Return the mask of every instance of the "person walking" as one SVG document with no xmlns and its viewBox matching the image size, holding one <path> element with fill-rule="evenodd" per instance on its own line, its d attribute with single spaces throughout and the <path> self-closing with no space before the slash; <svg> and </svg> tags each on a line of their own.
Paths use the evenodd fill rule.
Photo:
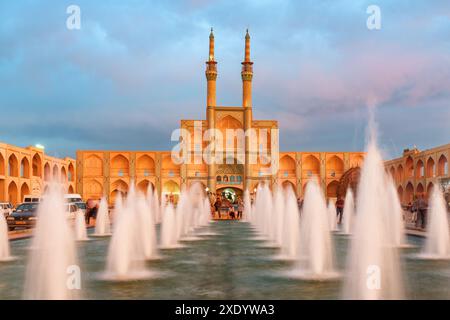
<svg viewBox="0 0 450 320">
<path fill-rule="evenodd" d="M 417 209 L 418 217 L 417 221 L 420 219 L 421 223 L 421 228 L 424 229 L 426 228 L 426 219 L 427 209 L 428 205 L 426 199 L 425 201 L 424 195 L 421 195 L 418 200 L 417 203 Z M 417 228 L 419 224 L 416 222 L 416 226 Z"/>
<path fill-rule="evenodd" d="M 342 220 L 343 213 L 344 207 L 344 200 L 340 197 L 338 197 L 338 198 L 335 205 L 336 205 L 336 213 L 338 221 L 338 224 L 341 224 Z"/>
<path fill-rule="evenodd" d="M 244 204 L 242 199 L 240 198 L 238 198 L 238 210 L 237 208 L 238 215 L 238 219 L 242 219 L 242 215 L 244 208 Z"/>
</svg>

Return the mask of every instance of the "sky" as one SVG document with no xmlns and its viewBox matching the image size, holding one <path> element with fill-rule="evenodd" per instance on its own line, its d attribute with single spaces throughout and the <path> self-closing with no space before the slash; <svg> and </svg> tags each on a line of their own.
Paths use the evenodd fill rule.
<svg viewBox="0 0 450 320">
<path fill-rule="evenodd" d="M 222 106 L 240 106 L 242 97 L 241 65 L 244 55 L 244 31 L 249 28 L 251 39 L 251 56 L 254 63 L 253 92 L 253 119 L 277 119 L 280 127 L 280 149 L 286 151 L 364 151 L 369 105 L 375 105 L 379 144 L 387 158 L 399 157 L 405 148 L 427 149 L 450 142 L 450 2 L 446 0 L 374 0 L 234 1 L 230 0 L 150 1 L 17 0 L 0 2 L 0 141 L 21 146 L 43 144 L 48 154 L 61 157 L 75 155 L 76 150 L 97 149 L 132 150 L 170 150 L 176 144 L 170 140 L 171 132 L 178 127 L 180 119 L 204 119 L 206 110 L 205 62 L 208 56 L 209 31 L 213 26 L 215 37 L 215 57 L 218 62 L 217 103 Z M 69 30 L 66 26 L 68 5 L 78 5 L 81 10 L 81 29 Z M 373 4 L 381 9 L 381 29 L 372 31 L 367 28 L 367 7 Z"/>
</svg>

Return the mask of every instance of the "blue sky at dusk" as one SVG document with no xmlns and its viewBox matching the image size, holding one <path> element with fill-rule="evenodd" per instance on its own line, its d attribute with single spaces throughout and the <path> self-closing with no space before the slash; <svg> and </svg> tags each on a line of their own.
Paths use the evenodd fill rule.
<svg viewBox="0 0 450 320">
<path fill-rule="evenodd" d="M 0 141 L 22 146 L 44 144 L 49 154 L 57 156 L 75 156 L 76 149 L 169 150 L 174 144 L 170 139 L 171 132 L 178 127 L 180 119 L 204 119 L 206 108 L 205 62 L 208 55 L 208 38 L 210 26 L 214 28 L 219 75 L 217 81 L 217 105 L 241 106 L 241 63 L 243 59 L 245 29 L 250 28 L 252 56 L 254 63 L 253 94 L 254 119 L 279 119 L 281 149 L 287 151 L 355 151 L 364 149 L 368 101 L 375 101 L 380 143 L 388 157 L 398 156 L 403 149 L 417 145 L 421 150 L 450 142 L 450 4 L 449 0 L 343 1 L 229 1 L 192 0 L 188 1 L 84 1 L 19 0 L 0 2 Z M 381 30 L 371 31 L 366 28 L 367 8 L 371 3 L 381 7 L 382 21 Z M 81 30 L 66 29 L 67 8 L 71 3 L 81 7 Z"/>
</svg>

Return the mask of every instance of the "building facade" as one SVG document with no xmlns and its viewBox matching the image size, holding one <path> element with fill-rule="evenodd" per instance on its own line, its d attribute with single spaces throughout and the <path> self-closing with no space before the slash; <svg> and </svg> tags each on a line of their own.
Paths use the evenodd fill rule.
<svg viewBox="0 0 450 320">
<path fill-rule="evenodd" d="M 74 193 L 76 189 L 76 163 L 75 159 L 68 158 L 60 159 L 46 155 L 43 149 L 32 147 L 23 148 L 0 142 L 0 202 L 10 202 L 14 205 L 23 201 L 24 195 L 33 195 L 37 196 L 41 195 L 50 181 L 55 181 L 61 184 L 61 186 L 65 193 Z"/>
<path fill-rule="evenodd" d="M 252 93 L 253 63 L 250 58 L 250 37 L 247 30 L 245 38 L 245 51 L 241 74 L 242 84 L 242 103 L 238 106 L 219 106 L 216 101 L 216 82 L 218 75 L 217 63 L 214 56 L 214 37 L 212 29 L 209 40 L 209 54 L 205 72 L 207 84 L 206 105 L 206 120 L 181 120 L 180 128 L 186 132 L 190 139 L 186 140 L 190 146 L 189 156 L 193 161 L 177 164 L 171 156 L 171 151 L 127 151 L 83 150 L 77 151 L 77 191 L 85 199 L 97 199 L 105 195 L 112 204 L 118 193 L 125 193 L 133 182 L 138 189 L 145 192 L 150 185 L 158 191 L 160 195 L 178 195 L 182 189 L 195 182 L 201 182 L 208 191 L 215 193 L 228 189 L 240 195 L 245 189 L 253 191 L 260 182 L 266 182 L 273 188 L 289 185 L 293 187 L 299 198 L 303 195 L 305 184 L 312 179 L 317 179 L 327 197 L 335 198 L 340 191 L 343 178 L 347 172 L 360 167 L 364 158 L 364 152 L 278 152 L 278 141 L 274 136 L 278 127 L 277 120 L 254 120 L 252 113 Z M 278 171 L 270 170 L 270 165 L 259 159 L 255 162 L 250 161 L 255 150 L 251 148 L 251 136 L 246 134 L 242 148 L 242 158 L 238 160 L 237 143 L 228 144 L 226 130 L 246 132 L 253 130 L 258 137 L 262 132 L 268 135 L 262 144 L 258 139 L 257 151 L 279 160 Z M 222 163 L 204 161 L 201 150 L 209 146 L 204 140 L 196 141 L 195 135 L 202 137 L 212 129 L 222 133 L 222 149 L 225 155 Z"/>
<path fill-rule="evenodd" d="M 445 189 L 447 193 L 449 192 L 450 178 L 448 164 L 448 160 L 450 157 L 450 143 L 427 150 L 420 151 L 416 148 L 404 150 L 402 157 L 390 160 L 385 162 L 385 167 L 394 179 L 400 199 L 403 204 L 407 204 L 412 202 L 415 196 L 421 196 L 428 197 L 431 191 L 434 186 L 440 186 Z"/>
</svg>

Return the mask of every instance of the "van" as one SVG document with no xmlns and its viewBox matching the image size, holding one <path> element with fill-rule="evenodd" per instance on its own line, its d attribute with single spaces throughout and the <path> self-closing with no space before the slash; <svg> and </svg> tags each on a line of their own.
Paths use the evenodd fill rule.
<svg viewBox="0 0 450 320">
<path fill-rule="evenodd" d="M 64 197 L 65 201 L 69 203 L 78 203 L 83 202 L 81 195 L 77 194 L 65 194 Z"/>
<path fill-rule="evenodd" d="M 42 198 L 40 196 L 32 195 L 25 195 L 23 199 L 23 203 L 38 203 L 42 201 Z"/>
</svg>

